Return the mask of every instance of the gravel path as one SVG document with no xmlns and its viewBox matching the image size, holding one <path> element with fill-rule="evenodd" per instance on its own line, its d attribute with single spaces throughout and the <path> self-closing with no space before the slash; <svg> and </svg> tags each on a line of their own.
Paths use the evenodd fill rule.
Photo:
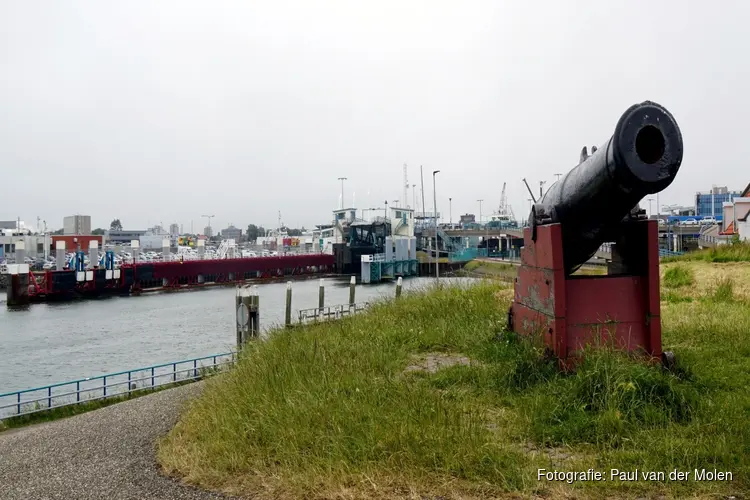
<svg viewBox="0 0 750 500">
<path fill-rule="evenodd" d="M 4 500 L 45 500 L 50 499 L 81 500 L 96 499 L 169 500 L 176 499 L 195 500 L 227 498 L 185 486 L 160 475 L 155 460 L 155 444 L 157 439 L 167 433 L 175 423 L 183 404 L 200 392 L 203 384 L 195 383 L 145 396 L 65 419 L 0 433 L 0 497 Z"/>
</svg>

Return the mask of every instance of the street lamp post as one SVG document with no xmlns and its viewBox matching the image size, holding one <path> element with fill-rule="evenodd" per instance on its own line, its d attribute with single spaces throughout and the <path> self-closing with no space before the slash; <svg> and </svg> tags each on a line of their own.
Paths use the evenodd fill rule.
<svg viewBox="0 0 750 500">
<path fill-rule="evenodd" d="M 345 178 L 347 177 L 340 177 L 337 179 L 341 181 L 341 209 L 345 208 L 344 203 L 344 181 L 349 179 Z"/>
<path fill-rule="evenodd" d="M 479 203 L 480 208 L 479 213 L 479 223 L 481 227 L 482 221 L 482 203 L 484 200 L 482 199 L 477 200 Z M 485 236 L 485 245 L 487 248 L 487 243 L 486 238 Z"/>
<path fill-rule="evenodd" d="M 436 174 L 440 172 L 440 170 L 434 170 L 433 173 L 433 206 L 434 212 L 433 212 L 435 223 L 435 238 L 436 260 L 436 264 L 435 269 L 436 275 L 436 279 L 439 279 L 439 248 L 437 234 L 437 220 L 436 197 Z"/>
<path fill-rule="evenodd" d="M 452 226 L 452 198 L 449 197 L 449 224 L 451 228 Z"/>
</svg>

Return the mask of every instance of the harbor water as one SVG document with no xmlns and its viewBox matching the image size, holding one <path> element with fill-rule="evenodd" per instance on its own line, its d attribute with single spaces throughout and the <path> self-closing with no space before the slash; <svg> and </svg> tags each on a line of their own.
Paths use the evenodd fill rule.
<svg viewBox="0 0 750 500">
<path fill-rule="evenodd" d="M 76 379 L 230 351 L 235 349 L 235 289 L 230 287 L 172 293 L 161 293 L 64 303 L 35 304 L 22 309 L 7 309 L 3 294 L 0 303 L 0 393 L 31 388 Z M 259 284 L 261 330 L 267 330 L 284 322 L 286 283 Z M 292 318 L 296 320 L 298 310 L 318 307 L 319 280 L 293 281 Z M 325 306 L 349 303 L 349 286 L 348 279 L 325 280 Z M 356 287 L 356 302 L 361 303 L 395 295 L 395 282 Z M 404 290 L 419 288 L 434 280 L 427 278 L 404 279 Z M 457 281 L 449 278 L 440 281 Z"/>
</svg>

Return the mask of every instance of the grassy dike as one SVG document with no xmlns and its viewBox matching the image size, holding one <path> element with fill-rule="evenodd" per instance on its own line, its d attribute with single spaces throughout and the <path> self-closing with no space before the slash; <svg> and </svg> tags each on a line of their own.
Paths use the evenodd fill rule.
<svg viewBox="0 0 750 500">
<path fill-rule="evenodd" d="M 714 264 L 703 261 L 663 265 L 663 345 L 678 355 L 678 365 L 671 374 L 610 351 L 592 352 L 574 375 L 563 375 L 543 359 L 541 350 L 503 330 L 512 290 L 501 280 L 485 280 L 473 287 L 431 289 L 376 306 L 369 313 L 333 323 L 277 332 L 269 341 L 248 346 L 234 370 L 207 380 L 205 392 L 190 405 L 172 432 L 161 441 L 157 456 L 165 472 L 205 488 L 265 498 L 512 498 L 538 495 L 548 498 L 582 498 L 658 496 L 711 498 L 750 491 L 750 342 L 750 295 L 742 283 L 750 279 L 750 265 Z M 611 470 L 653 472 L 690 471 L 689 481 L 610 481 Z M 606 481 L 569 483 L 537 479 L 538 468 L 554 471 L 584 471 L 591 468 L 605 473 Z M 695 468 L 732 472 L 733 481 L 694 481 Z"/>
</svg>

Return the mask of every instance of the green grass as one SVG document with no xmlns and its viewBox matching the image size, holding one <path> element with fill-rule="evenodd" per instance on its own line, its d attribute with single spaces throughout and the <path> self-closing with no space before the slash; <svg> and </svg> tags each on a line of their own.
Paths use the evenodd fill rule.
<svg viewBox="0 0 750 500">
<path fill-rule="evenodd" d="M 506 275 L 510 274 L 515 275 L 518 266 L 505 262 L 473 260 L 464 265 L 463 270 L 469 273 L 488 275 Z"/>
<path fill-rule="evenodd" d="M 209 380 L 206 388 L 159 447 L 159 460 L 165 470 L 203 487 L 269 498 L 419 498 L 419 494 L 477 499 L 511 494 L 595 498 L 615 494 L 633 495 L 704 496 L 735 494 L 749 491 L 750 426 L 746 425 L 750 404 L 750 344 L 746 339 L 750 326 L 750 304 L 737 298 L 725 280 L 698 299 L 662 303 L 663 345 L 678 355 L 678 366 L 671 372 L 605 348 L 590 352 L 574 374 L 561 374 L 537 344 L 503 331 L 511 290 L 494 279 L 469 288 L 434 288 L 422 296 L 407 294 L 399 301 L 377 305 L 369 313 L 337 322 L 275 333 L 268 342 L 253 344 L 244 351 L 235 370 Z M 537 481 L 537 469 L 583 471 L 590 467 L 609 473 L 610 469 L 652 471 L 716 469 L 733 472 L 734 482 L 636 482 L 550 483 Z M 433 373 L 405 368 L 437 353 L 467 356 L 471 364 L 446 367 Z"/>
<path fill-rule="evenodd" d="M 679 288 L 692 285 L 696 281 L 692 269 L 683 265 L 679 265 L 677 266 L 671 267 L 664 272 L 663 281 L 663 286 L 667 288 Z"/>
<path fill-rule="evenodd" d="M 690 252 L 684 254 L 679 256 L 666 257 L 662 259 L 662 262 L 697 261 L 702 261 L 715 263 L 738 262 L 750 262 L 750 243 L 736 241 L 730 244 L 718 246 L 713 248 Z"/>
</svg>

